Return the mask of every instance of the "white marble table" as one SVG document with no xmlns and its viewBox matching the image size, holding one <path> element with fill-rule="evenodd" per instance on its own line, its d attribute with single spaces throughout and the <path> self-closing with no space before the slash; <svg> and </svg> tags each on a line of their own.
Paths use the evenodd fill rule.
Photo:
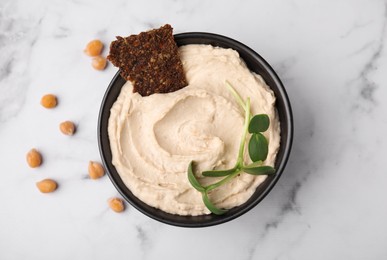
<svg viewBox="0 0 387 260">
<path fill-rule="evenodd" d="M 387 145 L 386 88 L 387 52 L 386 47 L 387 1 L 369 0 L 312 1 L 304 0 L 246 1 L 93 1 L 89 0 L 55 1 L 0 0 L 0 259 L 197 259 L 387 259 L 387 171 L 385 166 Z M 91 70 L 90 59 L 82 53 L 85 44 L 95 37 L 108 43 L 117 35 L 127 35 L 166 24 L 172 24 L 176 32 L 203 31 L 221 34 L 237 39 L 256 50 L 276 69 L 290 96 L 295 119 L 295 140 L 289 163 L 278 184 L 262 203 L 240 218 L 222 225 L 199 229 L 177 228 L 153 221 L 128 205 L 124 214 L 116 214 L 107 207 L 106 199 L 119 195 L 108 178 L 94 181 L 87 178 L 88 160 L 100 160 L 96 137 L 97 119 L 101 99 L 116 69 L 112 65 L 102 72 Z M 32 146 L 41 149 L 45 162 L 40 169 L 30 169 L 25 162 L 25 154 Z M 47 195 L 38 192 L 34 183 L 44 178 L 55 178 L 61 186 L 55 193 Z M 78 133 L 70 139 L 58 132 L 58 123 L 65 120 L 74 120 L 78 125 Z M 40 97 L 49 91 L 59 96 L 59 106 L 53 110 L 45 110 L 39 105 Z"/>
</svg>

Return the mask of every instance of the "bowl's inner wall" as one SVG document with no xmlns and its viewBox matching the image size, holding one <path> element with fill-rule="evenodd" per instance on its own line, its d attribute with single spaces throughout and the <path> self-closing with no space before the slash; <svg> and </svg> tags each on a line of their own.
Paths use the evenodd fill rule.
<svg viewBox="0 0 387 260">
<path fill-rule="evenodd" d="M 277 174 L 269 176 L 257 189 L 250 199 L 242 205 L 229 210 L 226 214 L 219 216 L 213 214 L 209 215 L 195 216 L 181 216 L 170 214 L 155 208 L 151 207 L 144 203 L 131 193 L 131 191 L 126 187 L 112 163 L 112 156 L 108 136 L 108 121 L 110 114 L 110 109 L 118 97 L 122 87 L 127 82 L 117 74 L 113 79 L 105 95 L 103 104 L 101 108 L 99 122 L 99 133 L 100 151 L 105 165 L 110 174 L 109 175 L 113 183 L 120 192 L 123 197 L 139 210 L 150 217 L 168 224 L 189 227 L 201 227 L 219 224 L 235 218 L 243 214 L 253 207 L 263 199 L 271 189 L 280 176 L 285 165 L 290 151 L 292 132 L 292 123 L 290 107 L 286 94 L 278 78 L 267 63 L 258 55 L 253 51 L 242 44 L 231 39 L 218 35 L 202 33 L 184 33 L 175 35 L 175 40 L 179 46 L 189 44 L 208 44 L 225 48 L 231 48 L 239 52 L 240 56 L 245 62 L 251 71 L 261 75 L 274 92 L 277 98 L 276 105 L 279 116 L 281 132 L 281 145 L 277 156 L 276 163 Z"/>
</svg>

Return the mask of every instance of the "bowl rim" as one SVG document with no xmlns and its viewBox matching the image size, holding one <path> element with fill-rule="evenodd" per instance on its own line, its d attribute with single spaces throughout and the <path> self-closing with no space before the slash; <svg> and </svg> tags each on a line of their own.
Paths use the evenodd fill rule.
<svg viewBox="0 0 387 260">
<path fill-rule="evenodd" d="M 186 32 L 173 35 L 176 41 L 194 38 L 203 38 L 217 42 L 225 43 L 240 48 L 260 64 L 273 80 L 284 104 L 284 116 L 287 122 L 286 142 L 279 145 L 284 146 L 284 152 L 283 157 L 276 170 L 276 173 L 271 181 L 264 191 L 257 198 L 247 205 L 243 204 L 237 207 L 245 206 L 239 210 L 230 215 L 223 215 L 215 218 L 209 221 L 193 223 L 173 221 L 151 213 L 144 209 L 131 199 L 118 184 L 115 176 L 110 171 L 110 167 L 115 168 L 111 161 L 108 162 L 105 156 L 105 148 L 103 144 L 101 132 L 102 128 L 102 118 L 105 112 L 110 114 L 110 106 L 107 111 L 105 106 L 108 97 L 117 80 L 121 78 L 119 69 L 115 74 L 108 86 L 102 100 L 98 117 L 97 136 L 100 155 L 108 176 L 118 192 L 132 206 L 147 216 L 160 222 L 174 226 L 183 227 L 203 227 L 212 226 L 228 222 L 244 214 L 253 208 L 263 200 L 271 191 L 281 176 L 289 158 L 292 146 L 293 138 L 294 126 L 292 110 L 289 99 L 284 86 L 276 73 L 266 60 L 251 48 L 240 42 L 229 37 L 217 34 L 205 32 Z M 177 216 L 173 214 L 167 213 L 159 209 L 154 209 L 168 215 Z M 192 216 L 182 216 L 187 218 Z M 108 149 L 110 149 L 110 141 L 109 145 Z"/>
</svg>

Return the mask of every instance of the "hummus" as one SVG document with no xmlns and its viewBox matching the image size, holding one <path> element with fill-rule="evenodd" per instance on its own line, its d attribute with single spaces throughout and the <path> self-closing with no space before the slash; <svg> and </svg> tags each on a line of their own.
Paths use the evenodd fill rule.
<svg viewBox="0 0 387 260">
<path fill-rule="evenodd" d="M 210 213 L 203 203 L 201 193 L 195 190 L 188 181 L 187 169 L 190 162 L 195 160 L 195 168 L 199 181 L 204 185 L 216 182 L 218 178 L 202 177 L 200 173 L 205 170 L 232 168 L 236 162 L 240 140 L 243 130 L 244 112 L 225 85 L 225 80 L 229 81 L 244 100 L 250 96 L 252 115 L 266 113 L 271 119 L 270 128 L 264 133 L 269 143 L 269 152 L 265 164 L 273 166 L 280 143 L 280 131 L 278 118 L 275 107 L 275 96 L 262 78 L 248 69 L 236 51 L 207 45 L 186 45 L 178 48 L 189 85 L 182 89 L 172 93 L 151 95 L 144 97 L 132 92 L 133 86 L 129 81 L 124 85 L 118 98 L 111 109 L 108 128 L 113 163 L 123 181 L 133 194 L 147 204 L 169 213 L 183 215 L 201 215 Z M 240 205 L 247 201 L 255 191 L 258 185 L 264 181 L 267 176 L 255 176 L 244 173 L 228 183 L 210 192 L 210 199 L 219 208 L 230 208 Z M 245 162 L 250 163 L 247 151 L 245 151 Z"/>
</svg>

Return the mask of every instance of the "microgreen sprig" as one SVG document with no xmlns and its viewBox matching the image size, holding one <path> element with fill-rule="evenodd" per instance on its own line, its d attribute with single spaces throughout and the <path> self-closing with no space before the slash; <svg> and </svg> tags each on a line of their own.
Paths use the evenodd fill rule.
<svg viewBox="0 0 387 260">
<path fill-rule="evenodd" d="M 268 153 L 268 142 L 266 138 L 262 133 L 268 130 L 270 124 L 270 120 L 267 114 L 259 114 L 252 117 L 250 111 L 250 98 L 247 98 L 245 102 L 238 93 L 227 80 L 225 85 L 245 112 L 244 126 L 237 159 L 234 168 L 223 170 L 215 170 L 203 171 L 202 175 L 206 177 L 226 177 L 219 181 L 207 186 L 202 186 L 194 174 L 193 166 L 194 162 L 192 160 L 188 167 L 188 179 L 191 184 L 197 191 L 201 192 L 203 201 L 206 207 L 214 214 L 219 215 L 226 213 L 228 210 L 218 208 L 211 202 L 208 195 L 210 191 L 215 189 L 227 183 L 243 172 L 254 175 L 267 175 L 275 173 L 275 169 L 270 166 L 263 165 L 263 161 L 266 160 Z M 252 163 L 247 165 L 244 164 L 244 155 L 246 138 L 248 131 L 251 135 L 248 146 L 248 150 Z"/>
</svg>

